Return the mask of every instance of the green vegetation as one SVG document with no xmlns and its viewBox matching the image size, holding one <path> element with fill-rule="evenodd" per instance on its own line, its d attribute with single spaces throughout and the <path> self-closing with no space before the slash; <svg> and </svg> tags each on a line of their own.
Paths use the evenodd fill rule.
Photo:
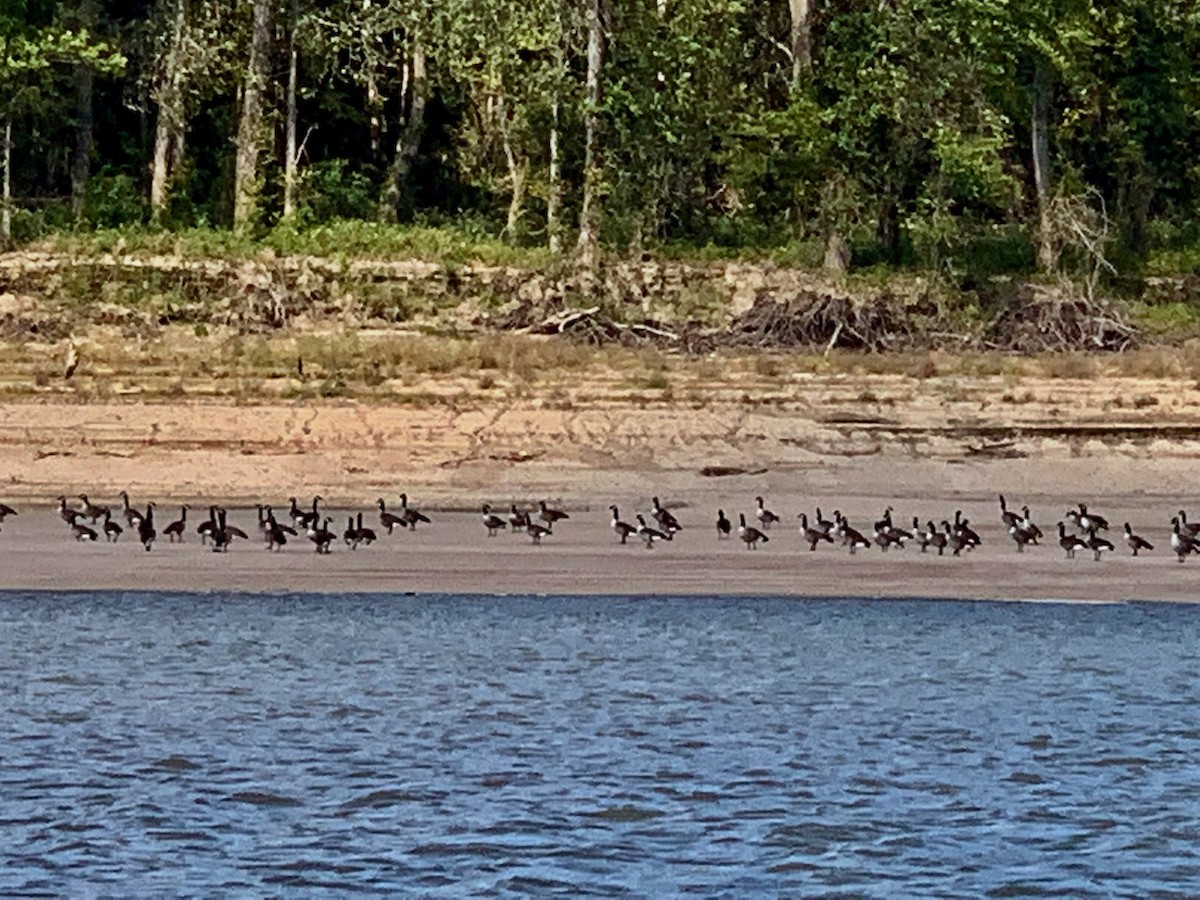
<svg viewBox="0 0 1200 900">
<path fill-rule="evenodd" d="M 835 271 L 924 270 L 965 288 L 997 275 L 1039 272 L 1122 285 L 1145 275 L 1200 271 L 1200 8 L 1191 0 L 1067 0 L 1063 2 L 952 0 L 793 2 L 778 0 L 241 0 L 0 0 L 1 243 L 42 242 L 83 254 L 103 248 L 240 258 L 268 254 L 402 258 L 543 268 L 568 255 L 592 264 L 599 252 L 694 260 L 739 259 Z"/>
</svg>

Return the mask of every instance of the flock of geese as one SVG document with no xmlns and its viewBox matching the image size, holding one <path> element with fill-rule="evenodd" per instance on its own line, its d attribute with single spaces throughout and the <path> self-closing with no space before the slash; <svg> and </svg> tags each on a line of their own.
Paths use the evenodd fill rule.
<svg viewBox="0 0 1200 900">
<path fill-rule="evenodd" d="M 77 506 L 60 494 L 58 513 L 76 541 L 119 541 L 128 530 L 148 552 L 159 539 L 178 544 L 191 532 L 215 552 L 225 552 L 238 540 L 250 541 L 250 533 L 229 522 L 226 508 L 209 505 L 206 518 L 189 520 L 189 505 L 180 506 L 178 517 L 159 529 L 153 501 L 142 508 L 133 505 L 127 492 L 121 491 L 119 509 L 93 503 L 86 494 L 79 494 Z M 812 552 L 823 544 L 845 547 L 850 554 L 873 546 L 884 552 L 916 545 L 922 551 L 958 557 L 982 545 L 981 538 L 960 510 L 938 522 L 913 515 L 910 526 L 898 524 L 890 505 L 868 531 L 857 528 L 837 509 L 827 519 L 818 507 L 811 519 L 805 511 L 797 515 L 800 537 Z M 269 551 L 280 551 L 292 540 L 307 539 L 318 553 L 327 554 L 340 538 L 351 550 L 374 543 L 382 531 L 391 536 L 396 529 L 412 531 L 432 520 L 409 503 L 407 494 L 399 494 L 400 506 L 389 509 L 383 497 L 376 501 L 378 529 L 364 524 L 364 512 L 350 513 L 340 534 L 321 505 L 325 501 L 319 494 L 304 508 L 291 496 L 287 511 L 279 518 L 271 505 L 257 505 L 257 535 Z M 1110 532 L 1109 522 L 1080 503 L 1057 522 L 1057 542 L 1069 559 L 1082 550 L 1098 561 L 1116 546 L 1105 535 Z M 489 538 L 504 530 L 527 535 L 536 546 L 570 515 L 541 501 L 535 508 L 521 510 L 513 503 L 506 516 L 483 504 L 482 521 Z M 673 541 L 684 525 L 655 496 L 648 514 L 636 514 L 634 523 L 623 519 L 616 504 L 609 507 L 611 528 L 622 545 L 636 538 L 649 550 L 659 543 Z M 737 526 L 718 508 L 715 525 L 718 541 L 736 536 L 751 551 L 770 541 L 769 532 L 782 521 L 758 495 L 752 524 L 739 512 Z M 999 494 L 999 519 L 1019 553 L 1046 540 L 1044 533 L 1032 519 L 1028 505 L 1015 512 Z M 1190 523 L 1182 509 L 1171 520 L 1170 548 L 1181 564 L 1191 554 L 1200 554 L 1200 523 Z M 1135 533 L 1126 521 L 1121 539 L 1133 556 L 1155 550 L 1152 544 Z M 0 503 L 0 523 L 18 512 L 10 506 Z"/>
</svg>

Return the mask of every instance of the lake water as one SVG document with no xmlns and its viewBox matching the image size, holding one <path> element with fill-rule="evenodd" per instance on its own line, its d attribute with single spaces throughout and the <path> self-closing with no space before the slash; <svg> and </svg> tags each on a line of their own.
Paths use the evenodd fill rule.
<svg viewBox="0 0 1200 900">
<path fill-rule="evenodd" d="M 425 895 L 581 895 L 1098 896 L 1196 895 L 1200 890 L 1200 740 L 1198 607 L 702 599 L 82 595 L 0 594 L 0 836 L 0 894 L 75 896 L 397 893 Z"/>
</svg>

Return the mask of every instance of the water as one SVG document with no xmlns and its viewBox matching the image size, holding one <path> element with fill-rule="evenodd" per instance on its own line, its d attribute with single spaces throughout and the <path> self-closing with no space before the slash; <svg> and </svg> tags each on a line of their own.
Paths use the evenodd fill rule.
<svg viewBox="0 0 1200 900">
<path fill-rule="evenodd" d="M 1008 605 L 976 603 L 594 598 L 304 597 L 7 594 L 0 597 L 0 836 L 0 894 L 75 896 L 322 893 L 635 895 L 1098 896 L 1194 895 L 1200 888 L 1200 731 L 1196 608 L 1164 605 Z"/>
</svg>

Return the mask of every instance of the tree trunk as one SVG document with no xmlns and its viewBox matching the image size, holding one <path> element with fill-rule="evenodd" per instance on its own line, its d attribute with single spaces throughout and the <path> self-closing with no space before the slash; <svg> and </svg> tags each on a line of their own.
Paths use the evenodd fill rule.
<svg viewBox="0 0 1200 900">
<path fill-rule="evenodd" d="M 1049 72 L 1044 61 L 1039 60 L 1035 70 L 1032 93 L 1031 116 L 1032 150 L 1034 178 L 1038 210 L 1037 261 L 1039 270 L 1045 273 L 1053 272 L 1057 268 L 1058 257 L 1050 221 L 1051 185 L 1049 143 L 1050 83 Z"/>
<path fill-rule="evenodd" d="M 795 88 L 811 73 L 812 67 L 811 34 L 811 12 L 812 0 L 789 0 L 789 9 L 791 18 L 790 39 L 790 47 L 792 55 L 792 84 Z"/>
<path fill-rule="evenodd" d="M 182 162 L 184 142 L 183 131 L 184 114 L 182 104 L 180 69 L 186 18 L 186 0 L 175 0 L 171 39 L 156 97 L 158 107 L 153 150 L 150 194 L 151 222 L 159 224 L 167 208 L 169 183 L 172 175 L 177 171 Z"/>
<path fill-rule="evenodd" d="M 75 148 L 71 165 L 72 209 L 73 220 L 78 224 L 83 221 L 90 171 L 90 166 L 94 143 L 94 119 L 93 100 L 94 72 L 88 64 L 80 64 L 75 67 L 76 93 Z"/>
<path fill-rule="evenodd" d="M 501 139 L 510 181 L 510 202 L 507 215 L 507 220 L 501 236 L 511 242 L 515 242 L 519 238 L 520 222 L 523 211 L 524 191 L 528 167 L 528 160 L 520 159 L 512 143 L 506 120 L 507 113 L 506 104 L 502 101 L 499 113 L 502 124 L 500 128 Z"/>
<path fill-rule="evenodd" d="M 410 54 L 410 82 L 411 97 L 407 118 L 398 134 L 393 158 L 387 174 L 384 200 L 381 211 L 384 218 L 392 223 L 400 220 L 407 177 L 413 160 L 418 152 L 424 128 L 424 114 L 428 89 L 425 51 L 421 38 L 414 38 Z"/>
<path fill-rule="evenodd" d="M 12 130 L 11 119 L 5 119 L 2 152 L 3 177 L 0 189 L 0 247 L 6 249 L 12 246 L 11 215 L 11 156 Z"/>
<path fill-rule="evenodd" d="M 291 10 L 290 47 L 286 108 L 286 148 L 283 206 L 283 217 L 288 220 L 295 215 L 296 201 L 298 155 L 297 140 L 297 112 L 298 46 L 296 32 L 299 19 L 299 0 L 293 0 Z"/>
<path fill-rule="evenodd" d="M 586 22 L 588 34 L 584 114 L 585 137 L 583 194 L 579 220 L 579 234 L 576 249 L 580 264 L 589 269 L 595 267 L 598 241 L 597 228 L 597 203 L 601 173 L 599 138 L 599 109 L 601 101 L 601 73 L 603 62 L 603 42 L 601 0 L 587 0 Z"/>
<path fill-rule="evenodd" d="M 235 159 L 234 200 L 233 222 L 235 230 L 245 231 L 255 224 L 259 211 L 261 195 L 259 158 L 264 136 L 264 97 L 270 72 L 270 51 L 274 6 L 272 0 L 254 0 L 251 45 L 238 128 Z"/>
<path fill-rule="evenodd" d="M 549 137 L 549 165 L 547 199 L 547 226 L 548 246 L 551 254 L 561 253 L 561 163 L 559 152 L 559 99 L 556 86 L 551 109 L 552 116 Z"/>
</svg>

